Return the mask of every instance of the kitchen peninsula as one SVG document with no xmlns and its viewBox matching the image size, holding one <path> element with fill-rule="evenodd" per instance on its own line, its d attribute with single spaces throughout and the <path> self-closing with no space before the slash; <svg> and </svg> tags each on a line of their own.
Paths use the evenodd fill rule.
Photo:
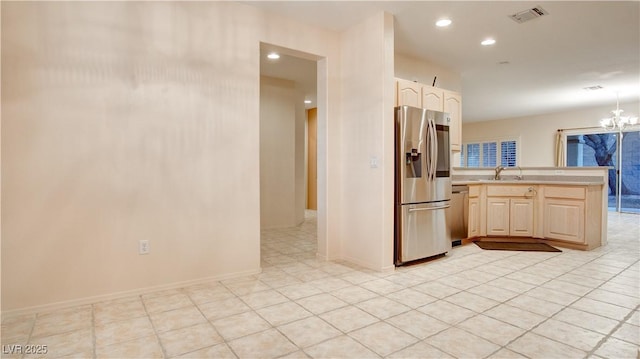
<svg viewBox="0 0 640 359">
<path fill-rule="evenodd" d="M 468 238 L 487 237 L 533 237 L 558 246 L 576 249 L 589 250 L 602 246 L 607 242 L 608 167 L 546 167 L 524 168 L 515 167 L 506 169 L 498 168 L 453 168 L 453 184 L 468 185 Z"/>
</svg>

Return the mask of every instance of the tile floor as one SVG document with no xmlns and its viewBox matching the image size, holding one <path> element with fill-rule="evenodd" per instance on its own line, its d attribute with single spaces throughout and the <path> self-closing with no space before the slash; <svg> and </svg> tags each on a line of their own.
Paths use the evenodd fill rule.
<svg viewBox="0 0 640 359">
<path fill-rule="evenodd" d="M 173 357 L 196 358 L 379 358 L 637 358 L 640 344 L 639 280 L 640 266 L 640 228 L 638 216 L 612 213 L 609 217 L 609 245 L 589 252 L 566 250 L 560 253 L 484 251 L 472 244 L 454 248 L 445 258 L 383 274 L 357 268 L 346 263 L 322 262 L 315 259 L 315 216 L 309 211 L 306 222 L 297 228 L 264 231 L 262 242 L 263 274 L 89 305 L 54 312 L 4 319 L 2 323 L 3 358 L 21 357 L 8 353 L 14 344 L 48 345 L 48 357 L 113 358 L 152 358 Z"/>
</svg>

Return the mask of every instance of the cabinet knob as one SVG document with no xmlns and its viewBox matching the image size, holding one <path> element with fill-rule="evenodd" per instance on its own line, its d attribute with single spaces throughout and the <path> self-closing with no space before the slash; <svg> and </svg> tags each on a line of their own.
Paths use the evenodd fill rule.
<svg viewBox="0 0 640 359">
<path fill-rule="evenodd" d="M 537 194 L 537 192 L 534 187 L 528 187 L 527 191 L 524 195 L 525 198 L 531 198 L 535 197 Z M 529 196 L 530 194 L 530 197 Z"/>
</svg>

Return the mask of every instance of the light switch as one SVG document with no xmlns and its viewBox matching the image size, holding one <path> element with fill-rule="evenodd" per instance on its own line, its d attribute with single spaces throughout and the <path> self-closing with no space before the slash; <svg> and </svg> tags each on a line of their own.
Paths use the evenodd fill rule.
<svg viewBox="0 0 640 359">
<path fill-rule="evenodd" d="M 378 158 L 375 156 L 371 156 L 370 159 L 370 167 L 373 168 L 378 168 Z"/>
</svg>

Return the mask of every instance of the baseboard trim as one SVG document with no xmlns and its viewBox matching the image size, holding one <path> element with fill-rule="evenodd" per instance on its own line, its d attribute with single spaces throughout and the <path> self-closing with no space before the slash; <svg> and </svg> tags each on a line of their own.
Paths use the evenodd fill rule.
<svg viewBox="0 0 640 359">
<path fill-rule="evenodd" d="M 323 261 L 329 261 L 329 259 L 327 255 L 325 254 L 319 253 L 321 252 L 316 252 L 316 259 Z"/>
<path fill-rule="evenodd" d="M 82 305 L 87 305 L 105 301 L 114 300 L 129 297 L 142 295 L 158 291 L 176 289 L 216 281 L 220 281 L 258 274 L 262 272 L 262 268 L 259 268 L 251 270 L 215 276 L 160 285 L 135 289 L 88 297 L 57 302 L 52 303 L 2 311 L 1 315 L 2 319 L 23 315 L 28 315 L 37 313 L 54 311 Z"/>
<path fill-rule="evenodd" d="M 395 271 L 396 267 L 395 265 L 392 265 L 384 267 L 381 270 L 382 273 L 390 273 Z"/>
<path fill-rule="evenodd" d="M 373 264 L 364 262 L 348 256 L 344 256 L 340 259 L 354 264 L 355 264 L 361 267 L 379 272 L 384 273 L 392 272 L 395 270 L 395 266 L 393 265 L 381 267 Z"/>
</svg>

